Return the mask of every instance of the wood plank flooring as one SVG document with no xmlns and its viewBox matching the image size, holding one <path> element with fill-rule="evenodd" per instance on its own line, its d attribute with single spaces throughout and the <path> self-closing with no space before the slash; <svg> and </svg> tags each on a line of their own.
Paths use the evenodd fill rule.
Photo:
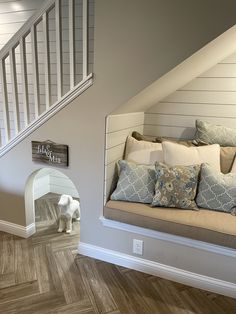
<svg viewBox="0 0 236 314">
<path fill-rule="evenodd" d="M 23 239 L 0 231 L 0 314 L 27 314 L 46 313 L 54 314 L 58 313 L 68 314 L 81 313 L 138 314 L 173 313 L 177 314 L 192 313 L 236 313 L 236 300 L 179 284 L 118 266 L 100 261 L 77 254 L 76 250 L 79 239 L 79 223 L 75 221 L 71 235 L 57 233 L 57 195 L 50 194 L 36 201 L 36 215 L 37 233 L 29 239 Z"/>
</svg>

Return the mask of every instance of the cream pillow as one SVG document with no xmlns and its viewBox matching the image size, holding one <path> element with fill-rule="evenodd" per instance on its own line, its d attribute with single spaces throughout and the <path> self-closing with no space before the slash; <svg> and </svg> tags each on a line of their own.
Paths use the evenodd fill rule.
<svg viewBox="0 0 236 314">
<path fill-rule="evenodd" d="M 139 141 L 134 138 L 130 136 L 128 136 L 126 143 L 125 156 L 125 160 L 132 162 L 134 162 L 139 164 L 154 165 L 156 161 L 157 162 L 163 162 L 163 158 L 162 145 L 161 143 L 154 143 L 146 141 Z"/>
<path fill-rule="evenodd" d="M 232 173 L 236 173 L 236 155 L 235 155 L 232 167 L 230 172 Z"/>
<path fill-rule="evenodd" d="M 171 166 L 180 165 L 186 166 L 191 165 L 198 164 L 207 163 L 220 172 L 220 146 L 217 144 L 210 145 L 197 147 L 187 147 L 183 145 L 171 142 L 165 141 L 162 143 L 163 153 L 164 164 L 165 163 Z"/>
</svg>

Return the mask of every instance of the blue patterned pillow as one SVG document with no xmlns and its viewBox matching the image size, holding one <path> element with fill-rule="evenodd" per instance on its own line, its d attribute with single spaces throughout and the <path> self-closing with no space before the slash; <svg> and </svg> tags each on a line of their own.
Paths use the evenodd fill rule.
<svg viewBox="0 0 236 314">
<path fill-rule="evenodd" d="M 155 166 L 143 165 L 137 164 L 123 160 L 118 161 L 118 165 L 120 172 L 118 181 L 117 186 L 115 190 L 111 196 L 111 200 L 116 200 L 133 202 L 146 203 L 151 203 L 153 199 L 155 186 L 156 178 Z"/>
<path fill-rule="evenodd" d="M 189 209 L 198 209 L 198 208 L 194 200 L 196 195 L 200 165 L 180 166 L 169 166 L 165 164 L 160 163 L 156 163 L 156 170 L 157 180 L 155 188 L 155 195 L 153 199 L 152 206 L 167 207 L 171 207 Z"/>
<path fill-rule="evenodd" d="M 214 170 L 210 165 L 203 163 L 201 169 L 201 175 L 199 184 L 198 193 L 196 200 L 198 206 L 201 207 L 210 209 L 218 211 L 231 212 L 232 214 L 236 214 L 236 173 L 223 174 Z"/>
</svg>

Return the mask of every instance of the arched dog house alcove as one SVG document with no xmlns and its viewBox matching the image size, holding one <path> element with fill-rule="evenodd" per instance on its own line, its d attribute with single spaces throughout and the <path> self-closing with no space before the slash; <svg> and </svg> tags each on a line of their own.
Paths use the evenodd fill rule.
<svg viewBox="0 0 236 314">
<path fill-rule="evenodd" d="M 30 235 L 34 234 L 36 232 L 35 219 L 35 200 L 48 193 L 64 194 L 68 194 L 75 198 L 79 199 L 79 195 L 75 185 L 69 177 L 64 174 L 60 171 L 52 168 L 42 168 L 33 172 L 28 178 L 25 187 L 25 207 L 26 219 L 27 223 L 31 226 Z"/>
</svg>

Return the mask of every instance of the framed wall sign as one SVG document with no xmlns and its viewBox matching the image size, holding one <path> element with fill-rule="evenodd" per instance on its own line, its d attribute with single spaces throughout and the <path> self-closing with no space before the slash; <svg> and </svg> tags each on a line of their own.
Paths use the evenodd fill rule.
<svg viewBox="0 0 236 314">
<path fill-rule="evenodd" d="M 59 144 L 49 141 L 40 142 L 38 141 L 32 141 L 32 160 L 38 162 L 40 162 L 52 165 L 66 167 L 68 166 L 68 145 Z"/>
</svg>

